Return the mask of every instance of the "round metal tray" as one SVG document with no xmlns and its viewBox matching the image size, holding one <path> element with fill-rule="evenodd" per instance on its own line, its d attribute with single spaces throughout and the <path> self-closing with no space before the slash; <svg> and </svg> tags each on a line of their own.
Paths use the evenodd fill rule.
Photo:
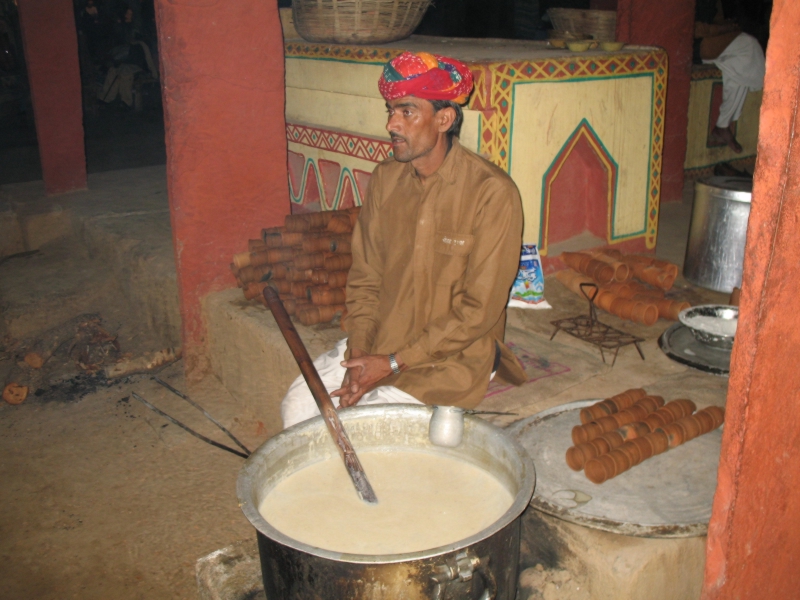
<svg viewBox="0 0 800 600">
<path fill-rule="evenodd" d="M 601 399 L 573 402 L 549 409 L 510 425 L 508 431 L 530 454 L 537 472 L 537 481 L 531 505 L 538 510 L 573 523 L 618 534 L 646 537 L 673 538 L 701 536 L 706 534 L 715 490 L 721 440 L 721 429 L 713 431 L 647 460 L 627 471 L 599 485 L 590 482 L 581 471 L 574 471 L 567 466 L 565 458 L 566 450 L 572 445 L 571 432 L 573 426 L 580 424 L 579 410 Z"/>
<path fill-rule="evenodd" d="M 666 330 L 660 337 L 658 341 L 660 349 L 670 358 L 675 361 L 688 366 L 711 374 L 729 376 L 731 350 L 710 346 L 697 340 L 690 329 L 680 323 L 675 323 Z"/>
</svg>

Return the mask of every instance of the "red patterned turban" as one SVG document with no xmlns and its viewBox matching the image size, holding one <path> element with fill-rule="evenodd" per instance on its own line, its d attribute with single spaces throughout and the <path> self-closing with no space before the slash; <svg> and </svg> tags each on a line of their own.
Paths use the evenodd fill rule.
<svg viewBox="0 0 800 600">
<path fill-rule="evenodd" d="M 415 53 L 405 52 L 386 63 L 378 83 L 379 91 L 387 101 L 410 95 L 427 100 L 451 100 L 459 104 L 465 104 L 473 87 L 473 76 L 467 65 L 455 59 L 423 52 Z"/>
</svg>

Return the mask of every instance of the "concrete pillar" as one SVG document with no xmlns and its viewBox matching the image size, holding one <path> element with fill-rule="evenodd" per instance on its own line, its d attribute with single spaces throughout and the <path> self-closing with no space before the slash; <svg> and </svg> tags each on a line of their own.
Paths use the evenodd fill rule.
<svg viewBox="0 0 800 600">
<path fill-rule="evenodd" d="M 247 239 L 259 236 L 261 228 L 281 224 L 289 210 L 287 154 L 284 114 L 284 52 L 278 9 L 276 0 L 240 0 L 222 3 L 211 0 L 156 0 L 156 6 L 161 62 L 166 134 L 168 187 L 181 307 L 184 353 L 188 375 L 199 374 L 206 370 L 205 327 L 201 318 L 201 299 L 209 293 L 233 286 L 229 265 L 233 254 L 246 250 Z"/>
<path fill-rule="evenodd" d="M 87 188 L 87 181 L 82 112 L 82 99 L 76 28 L 72 0 L 19 0 L 18 8 L 41 162 L 46 192 L 52 194 Z"/>
<path fill-rule="evenodd" d="M 800 4 L 795 0 L 775 0 L 772 14 L 753 193 L 746 247 L 739 324 L 733 352 L 717 490 L 709 530 L 703 599 L 710 600 L 757 598 L 797 598 L 800 587 L 800 570 L 797 565 L 800 548 L 800 471 L 796 462 L 800 448 L 800 405 L 798 396 L 800 373 L 795 359 L 800 353 L 800 296 L 798 292 L 797 265 L 800 254 L 800 160 L 800 72 L 797 67 L 800 54 L 796 33 L 800 28 Z"/>
<path fill-rule="evenodd" d="M 617 0 L 617 39 L 628 43 L 659 46 L 667 49 L 669 62 L 663 154 L 661 202 L 681 201 L 682 196 L 687 138 L 688 115 L 694 22 L 695 0 L 664 0 L 660 2 L 649 0 Z"/>
</svg>

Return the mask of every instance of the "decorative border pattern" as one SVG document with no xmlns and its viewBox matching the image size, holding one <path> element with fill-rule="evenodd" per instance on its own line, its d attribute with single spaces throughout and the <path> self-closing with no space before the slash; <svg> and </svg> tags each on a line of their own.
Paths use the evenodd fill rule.
<svg viewBox="0 0 800 600">
<path fill-rule="evenodd" d="M 722 79 L 722 72 L 713 64 L 704 64 L 702 65 L 693 65 L 691 75 L 691 81 L 697 81 L 713 79 Z"/>
<path fill-rule="evenodd" d="M 667 53 L 661 49 L 645 53 L 619 54 L 607 56 L 556 57 L 531 61 L 486 63 L 474 65 L 475 70 L 483 71 L 476 78 L 475 89 L 469 107 L 484 113 L 480 135 L 480 152 L 508 173 L 511 148 L 513 101 L 515 84 L 543 81 L 553 82 L 613 78 L 648 75 L 653 77 L 652 106 L 652 123 L 647 215 L 645 234 L 647 248 L 654 248 L 656 243 L 661 173 L 667 75 Z"/>
<path fill-rule="evenodd" d="M 286 43 L 284 47 L 286 58 L 334 60 L 342 62 L 354 62 L 381 65 L 402 53 L 403 50 L 358 46 L 330 45 L 310 43 Z"/>
<path fill-rule="evenodd" d="M 287 123 L 286 128 L 287 141 L 303 145 L 346 155 L 376 163 L 380 163 L 392 155 L 392 147 L 391 142 L 353 134 L 291 123 Z"/>
<path fill-rule="evenodd" d="M 585 138 L 607 172 L 607 183 L 606 196 L 607 206 L 606 229 L 606 239 L 609 243 L 616 238 L 613 231 L 613 222 L 612 215 L 616 208 L 616 203 L 618 172 L 618 165 L 586 119 L 583 119 L 556 156 L 552 163 L 544 173 L 542 187 L 542 210 L 540 242 L 540 249 L 542 256 L 546 256 L 549 242 L 549 217 L 552 186 L 570 155 L 581 138 Z"/>
</svg>

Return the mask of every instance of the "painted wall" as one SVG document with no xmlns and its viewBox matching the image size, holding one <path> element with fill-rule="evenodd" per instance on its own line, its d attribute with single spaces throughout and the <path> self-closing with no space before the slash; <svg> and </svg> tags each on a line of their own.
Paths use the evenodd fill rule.
<svg viewBox="0 0 800 600">
<path fill-rule="evenodd" d="M 749 222 L 738 330 L 732 356 L 726 418 L 717 487 L 708 537 L 706 572 L 703 596 L 705 600 L 797 598 L 800 587 L 800 493 L 800 470 L 796 465 L 800 452 L 800 402 L 800 370 L 793 359 L 800 354 L 800 296 L 797 284 L 797 261 L 800 256 L 800 200 L 800 93 L 799 48 L 796 35 L 800 27 L 800 4 L 794 0 L 775 0 L 773 7 L 752 205 Z"/>
<path fill-rule="evenodd" d="M 475 89 L 466 112 L 461 138 L 463 146 L 478 152 L 509 173 L 520 188 L 525 216 L 524 242 L 540 244 L 543 255 L 547 254 L 546 227 L 542 216 L 548 213 L 548 193 L 552 170 L 566 159 L 574 147 L 569 142 L 579 130 L 586 129 L 594 147 L 614 171 L 610 187 L 599 182 L 602 206 L 590 213 L 599 215 L 600 245 L 623 244 L 625 251 L 653 249 L 656 241 L 667 72 L 665 52 L 651 48 L 634 47 L 620 52 L 555 53 L 541 45 L 515 46 L 507 59 L 488 62 L 468 58 L 488 51 L 477 41 L 447 48 L 457 59 L 461 51 L 475 76 Z M 287 132 L 293 210 L 326 210 L 351 203 L 360 204 L 371 169 L 392 152 L 385 130 L 385 108 L 376 86 L 383 62 L 400 53 L 405 42 L 415 50 L 440 51 L 431 43 L 412 39 L 384 48 L 286 42 Z M 595 189 L 586 193 L 596 198 Z"/>
<path fill-rule="evenodd" d="M 205 327 L 201 320 L 201 299 L 209 293 L 232 286 L 233 279 L 228 268 L 232 255 L 245 249 L 247 239 L 259 236 L 261 228 L 281 224 L 289 209 L 286 137 L 284 115 L 284 69 L 282 36 L 276 0 L 240 0 L 222 5 L 213 0 L 156 0 L 166 131 L 168 188 L 179 286 L 187 373 L 202 373 L 208 366 L 204 355 Z"/>
<path fill-rule="evenodd" d="M 77 39 L 72 0 L 19 0 L 18 8 L 32 101 L 45 189 L 49 195 L 87 188 L 87 182 L 82 107 L 82 101 Z"/>
<path fill-rule="evenodd" d="M 617 39 L 626 42 L 659 46 L 667 50 L 669 62 L 669 92 L 667 96 L 663 159 L 661 199 L 666 202 L 681 201 L 684 175 L 683 169 L 686 147 L 691 69 L 695 0 L 664 0 L 657 2 L 650 0 L 619 0 L 617 11 Z"/>
</svg>

